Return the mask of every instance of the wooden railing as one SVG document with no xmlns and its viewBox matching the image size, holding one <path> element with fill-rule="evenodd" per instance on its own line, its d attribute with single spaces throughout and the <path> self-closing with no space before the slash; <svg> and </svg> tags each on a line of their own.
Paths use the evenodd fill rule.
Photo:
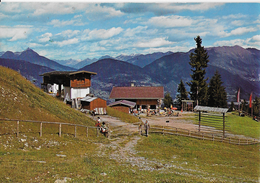
<svg viewBox="0 0 260 183">
<path fill-rule="evenodd" d="M 259 139 L 248 138 L 246 137 L 242 137 L 234 135 L 226 135 L 223 137 L 224 136 L 220 133 L 213 133 L 193 131 L 185 129 L 173 127 L 165 126 L 151 126 L 149 133 L 159 133 L 165 135 L 163 134 L 177 135 L 195 138 L 203 140 L 209 140 L 214 141 L 221 142 L 238 145 L 245 145 L 256 144 L 260 143 Z"/>
<path fill-rule="evenodd" d="M 77 137 L 77 127 L 87 128 L 86 129 L 86 137 L 90 136 L 89 135 L 89 129 L 98 129 L 98 127 L 88 126 L 77 124 L 68 123 L 60 122 L 54 122 L 42 121 L 28 120 L 12 119 L 0 118 L 0 122 L 3 121 L 11 121 L 16 122 L 16 136 L 19 137 L 20 131 L 20 122 L 32 123 L 36 123 L 40 124 L 39 133 L 41 138 L 43 134 L 43 124 L 55 124 L 59 126 L 59 133 L 58 131 L 59 137 L 61 137 L 62 133 L 62 125 L 74 126 L 74 137 Z M 99 130 L 97 130 L 97 136 L 99 136 Z"/>
</svg>

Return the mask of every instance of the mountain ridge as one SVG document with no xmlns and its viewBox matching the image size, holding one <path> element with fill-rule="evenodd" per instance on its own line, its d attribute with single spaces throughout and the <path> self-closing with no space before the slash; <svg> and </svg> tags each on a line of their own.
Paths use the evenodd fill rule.
<svg viewBox="0 0 260 183">
<path fill-rule="evenodd" d="M 161 57 L 148 64 L 143 67 L 132 64 L 127 61 L 123 61 L 113 58 L 109 58 L 101 59 L 79 69 L 80 70 L 86 70 L 98 73 L 93 77 L 92 88 L 93 92 L 96 92 L 99 96 L 109 100 L 109 94 L 113 86 L 130 86 L 130 83 L 134 82 L 137 86 L 158 86 L 160 85 L 165 87 L 165 92 L 170 92 L 171 96 L 175 97 L 177 91 L 177 87 L 181 79 L 186 83 L 190 80 L 191 68 L 189 64 L 189 54 L 195 50 L 193 48 L 188 52 L 174 52 L 176 53 L 167 52 Z M 253 48 L 248 48 L 246 49 L 239 46 L 225 46 L 221 47 L 212 47 L 204 48 L 208 51 L 209 59 L 208 67 L 206 70 L 206 77 L 211 78 L 217 69 L 220 73 L 228 94 L 228 101 L 235 100 L 237 89 L 241 88 L 242 97 L 246 98 L 252 91 L 257 95 L 259 95 L 260 87 L 260 50 Z M 5 54 L 10 57 L 14 58 L 18 55 L 22 57 L 24 53 L 16 54 L 12 52 L 6 52 Z M 37 56 L 37 53 L 28 53 L 27 55 Z M 187 84 L 185 88 L 189 91 Z"/>
<path fill-rule="evenodd" d="M 22 60 L 35 64 L 43 66 L 46 66 L 52 69 L 57 70 L 67 71 L 72 70 L 76 70 L 76 69 L 66 66 L 60 64 L 43 56 L 41 56 L 36 52 L 29 48 L 28 48 L 19 54 L 15 54 L 14 52 L 8 51 L 4 53 L 1 57 L 1 58 L 18 60 Z"/>
</svg>

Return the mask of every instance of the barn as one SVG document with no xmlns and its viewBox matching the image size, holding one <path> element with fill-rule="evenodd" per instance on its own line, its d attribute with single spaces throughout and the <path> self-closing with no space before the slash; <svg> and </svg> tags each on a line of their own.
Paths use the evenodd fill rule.
<svg viewBox="0 0 260 183">
<path fill-rule="evenodd" d="M 134 102 L 129 101 L 125 100 L 120 100 L 118 101 L 117 101 L 108 105 L 110 107 L 119 111 L 126 113 L 131 113 L 131 112 L 136 105 L 136 103 Z"/>
<path fill-rule="evenodd" d="M 95 111 L 95 114 L 106 114 L 106 109 L 107 105 L 106 100 L 104 100 L 100 98 L 96 97 L 87 96 L 85 97 L 81 99 L 80 98 L 81 104 L 83 109 L 86 109 L 90 111 Z"/>
<path fill-rule="evenodd" d="M 110 95 L 110 99 L 115 99 L 115 101 L 124 100 L 130 101 L 136 103 L 136 108 L 140 110 L 145 109 L 156 109 L 161 106 L 162 100 L 164 97 L 164 88 L 161 86 L 145 86 L 139 87 L 135 86 L 132 86 L 128 87 L 113 87 L 111 92 Z"/>
</svg>

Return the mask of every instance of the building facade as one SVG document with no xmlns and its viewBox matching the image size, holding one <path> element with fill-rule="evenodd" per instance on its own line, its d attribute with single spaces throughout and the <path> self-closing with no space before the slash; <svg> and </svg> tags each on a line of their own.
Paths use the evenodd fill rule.
<svg viewBox="0 0 260 183">
<path fill-rule="evenodd" d="M 161 102 L 164 97 L 164 88 L 161 86 L 157 87 L 153 86 L 146 86 L 140 87 L 133 86 L 129 87 L 113 87 L 111 92 L 110 95 L 110 99 L 115 99 L 115 101 L 124 100 L 130 101 L 136 103 L 136 109 L 142 110 L 143 109 L 156 109 L 162 106 L 160 106 Z"/>
</svg>

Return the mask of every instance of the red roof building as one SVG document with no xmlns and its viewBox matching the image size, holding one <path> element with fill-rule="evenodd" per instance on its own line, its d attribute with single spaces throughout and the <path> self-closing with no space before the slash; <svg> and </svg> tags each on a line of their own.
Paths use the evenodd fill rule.
<svg viewBox="0 0 260 183">
<path fill-rule="evenodd" d="M 156 87 L 152 87 L 148 86 L 142 87 L 130 86 L 132 87 L 113 87 L 111 93 L 110 92 L 110 97 L 111 99 L 115 99 L 115 101 L 122 100 L 126 100 L 130 101 L 135 102 L 138 109 L 141 107 L 141 109 L 145 109 L 149 108 L 152 109 L 156 109 L 164 97 L 164 89 L 162 86 Z"/>
</svg>

